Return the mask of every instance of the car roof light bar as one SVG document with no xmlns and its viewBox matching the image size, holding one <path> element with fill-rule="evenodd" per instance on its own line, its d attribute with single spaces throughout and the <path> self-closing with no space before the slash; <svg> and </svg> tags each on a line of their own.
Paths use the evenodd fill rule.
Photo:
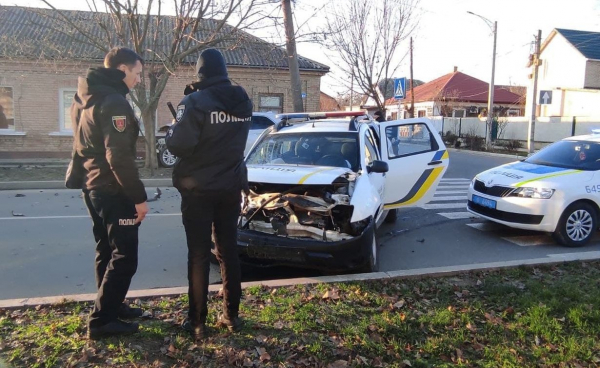
<svg viewBox="0 0 600 368">
<path fill-rule="evenodd" d="M 296 122 L 303 122 L 307 120 L 320 119 L 334 118 L 351 117 L 353 122 L 358 116 L 363 116 L 368 117 L 367 113 L 363 111 L 337 111 L 333 112 L 321 112 L 299 113 L 291 113 L 277 114 L 275 118 L 281 119 L 281 123 L 278 124 L 277 131 L 283 127 L 291 125 L 291 123 Z M 351 126 L 355 123 L 351 122 Z"/>
</svg>

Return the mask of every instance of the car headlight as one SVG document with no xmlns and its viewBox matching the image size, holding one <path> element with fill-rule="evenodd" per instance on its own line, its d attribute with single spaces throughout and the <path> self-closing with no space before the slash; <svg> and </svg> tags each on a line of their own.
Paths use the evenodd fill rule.
<svg viewBox="0 0 600 368">
<path fill-rule="evenodd" d="M 529 198 L 543 199 L 547 199 L 551 198 L 555 190 L 546 188 L 525 187 L 516 188 L 510 195 L 511 196 Z"/>
</svg>

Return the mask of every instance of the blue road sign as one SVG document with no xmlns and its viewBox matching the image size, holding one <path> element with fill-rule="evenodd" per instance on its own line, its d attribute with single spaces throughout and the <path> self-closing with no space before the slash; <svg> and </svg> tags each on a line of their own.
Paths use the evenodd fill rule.
<svg viewBox="0 0 600 368">
<path fill-rule="evenodd" d="M 403 78 L 394 78 L 394 98 L 399 100 L 400 99 L 404 99 L 405 97 L 406 77 L 401 77 Z"/>
<path fill-rule="evenodd" d="M 552 104 L 552 90 L 541 90 L 540 93 L 539 104 Z"/>
</svg>

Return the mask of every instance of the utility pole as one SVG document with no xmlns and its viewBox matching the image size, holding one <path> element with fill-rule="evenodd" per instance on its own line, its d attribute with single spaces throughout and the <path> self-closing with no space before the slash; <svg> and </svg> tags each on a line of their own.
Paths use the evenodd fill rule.
<svg viewBox="0 0 600 368">
<path fill-rule="evenodd" d="M 410 41 L 410 81 L 411 101 L 411 106 L 409 112 L 409 116 L 410 118 L 414 118 L 414 99 L 413 86 L 414 88 L 413 82 L 414 78 L 413 77 L 413 40 L 411 36 Z M 403 92 L 406 94 L 406 91 Z"/>
<path fill-rule="evenodd" d="M 299 67 L 296 49 L 294 28 L 291 5 L 291 0 L 282 0 L 283 18 L 285 27 L 286 41 L 286 48 L 288 56 L 288 62 L 290 73 L 292 97 L 294 112 L 303 112 L 303 106 L 300 76 L 299 71 Z"/>
<path fill-rule="evenodd" d="M 532 105 L 532 109 L 529 122 L 528 137 L 528 152 L 533 153 L 535 149 L 534 145 L 535 139 L 535 127 L 537 103 L 537 95 L 538 73 L 538 69 L 540 64 L 540 60 L 539 58 L 540 54 L 541 40 L 541 30 L 538 30 L 538 36 L 537 34 L 535 53 L 532 61 L 533 71 L 533 82 Z"/>
<path fill-rule="evenodd" d="M 493 114 L 494 94 L 495 84 L 494 86 L 495 72 L 496 46 L 497 38 L 497 21 L 492 22 L 492 21 L 480 15 L 474 13 L 468 10 L 467 13 L 478 17 L 481 19 L 489 26 L 493 33 L 493 43 L 492 66 L 492 73 L 490 82 L 489 86 L 488 99 L 488 109 L 486 123 L 486 135 L 485 139 L 486 149 L 489 149 L 491 146 L 491 133 L 493 121 Z"/>
</svg>

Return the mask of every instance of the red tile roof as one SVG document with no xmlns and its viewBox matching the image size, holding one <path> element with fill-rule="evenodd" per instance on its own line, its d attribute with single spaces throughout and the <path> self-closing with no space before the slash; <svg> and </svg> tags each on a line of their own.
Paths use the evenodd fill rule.
<svg viewBox="0 0 600 368">
<path fill-rule="evenodd" d="M 422 102 L 433 101 L 437 99 L 439 95 L 444 95 L 449 98 L 464 102 L 470 102 L 483 103 L 488 101 L 488 95 L 489 85 L 488 83 L 460 72 L 454 72 L 445 75 L 434 80 L 414 88 L 415 102 Z M 513 93 L 499 86 L 495 86 L 494 91 L 494 104 L 519 104 L 522 100 L 520 95 Z M 385 104 L 398 104 L 397 100 L 393 98 L 386 100 Z M 411 101 L 411 91 L 407 91 L 405 102 Z"/>
</svg>

